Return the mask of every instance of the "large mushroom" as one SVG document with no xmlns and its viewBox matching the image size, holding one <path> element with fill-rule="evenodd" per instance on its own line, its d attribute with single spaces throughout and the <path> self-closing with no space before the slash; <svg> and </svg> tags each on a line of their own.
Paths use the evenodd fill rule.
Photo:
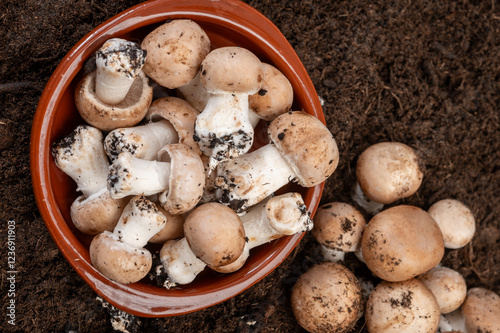
<svg viewBox="0 0 500 333">
<path fill-rule="evenodd" d="M 76 107 L 83 119 L 88 123 L 93 126 L 106 131 L 121 127 L 128 127 L 137 124 L 144 118 L 151 103 L 153 95 L 153 91 L 148 78 L 141 69 L 147 54 L 135 43 L 121 39 L 113 38 L 104 43 L 102 47 L 96 52 L 96 70 L 85 75 L 78 84 L 75 93 L 75 101 Z"/>
<path fill-rule="evenodd" d="M 148 56 L 144 65 L 144 72 L 155 81 L 162 86 L 173 89 L 186 84 L 194 77 L 199 70 L 202 61 L 210 51 L 210 41 L 208 36 L 205 32 L 196 22 L 186 19 L 177 19 L 166 23 L 160 26 L 148 34 L 143 40 L 141 44 L 142 48 L 147 51 Z"/>
<path fill-rule="evenodd" d="M 216 183 L 218 200 L 238 212 L 242 212 L 264 199 L 289 182 L 294 181 L 304 187 L 313 187 L 325 181 L 335 170 L 338 164 L 339 154 L 336 142 L 329 130 L 320 120 L 302 111 L 284 113 L 274 119 L 269 126 L 268 133 L 271 143 L 251 152 L 222 164 L 217 169 L 217 176 Z"/>
<path fill-rule="evenodd" d="M 264 73 L 261 61 L 251 52 L 244 47 L 221 47 L 210 52 L 203 61 L 200 69 L 201 73 L 200 81 L 210 95 L 204 109 L 197 118 L 195 126 L 195 135 L 201 150 L 205 155 L 210 156 L 210 169 L 214 170 L 219 163 L 239 156 L 246 153 L 251 147 L 253 143 L 254 130 L 248 116 L 249 108 L 248 96 L 259 91 L 264 79 Z"/>
<path fill-rule="evenodd" d="M 129 204 L 125 208 L 118 223 L 112 232 L 106 231 L 94 237 L 90 245 L 89 252 L 93 266 L 106 277 L 117 282 L 127 284 L 136 282 L 145 277 L 151 268 L 152 264 L 152 257 L 150 252 L 144 248 L 150 238 L 160 231 L 168 219 L 157 208 L 152 202 L 142 196 L 136 196 L 130 200 Z"/>
<path fill-rule="evenodd" d="M 363 233 L 361 246 L 362 256 L 366 264 L 373 274 L 384 280 L 393 282 L 406 280 L 425 272 L 438 265 L 444 254 L 444 243 L 442 234 L 436 222 L 427 212 L 417 207 L 406 205 L 402 205 L 389 208 L 375 215 L 367 224 Z"/>
<path fill-rule="evenodd" d="M 110 167 L 107 183 L 112 198 L 120 198 L 130 195 L 148 195 L 159 194 L 159 200 L 163 208 L 172 214 L 181 214 L 193 209 L 202 197 L 205 180 L 204 166 L 199 155 L 183 143 L 165 145 L 158 153 L 158 161 L 150 161 L 137 158 L 126 152 L 121 153 Z"/>
<path fill-rule="evenodd" d="M 105 151 L 113 162 L 121 152 L 127 151 L 136 157 L 141 159 L 152 160 L 156 159 L 158 151 L 167 144 L 176 143 L 184 143 L 199 154 L 201 154 L 198 144 L 193 140 L 194 128 L 194 123 L 199 112 L 188 103 L 180 98 L 172 97 L 164 97 L 156 100 L 152 103 L 145 118 L 146 124 L 132 127 L 115 129 L 106 136 L 104 143 Z"/>
<path fill-rule="evenodd" d="M 129 198 L 125 197 L 117 199 L 112 198 L 107 190 L 107 180 L 109 163 L 103 149 L 103 136 L 100 130 L 88 125 L 79 125 L 69 135 L 56 142 L 53 147 L 52 152 L 56 165 L 66 174 L 74 180 L 77 186 L 77 190 L 82 193 L 71 205 L 70 212 L 73 223 L 78 230 L 86 234 L 94 235 L 106 230 L 111 231 L 115 226 Z"/>
<path fill-rule="evenodd" d="M 376 286 L 370 294 L 367 302 L 365 311 L 366 327 L 370 333 L 397 333 L 402 332 L 411 333 L 436 332 L 438 328 L 440 317 L 440 311 L 439 306 L 432 292 L 422 283 L 416 279 L 410 279 L 400 282 L 391 282 L 383 281 Z"/>
<path fill-rule="evenodd" d="M 360 285 L 353 273 L 343 266 L 337 263 L 326 262 L 315 265 L 306 272 L 301 275 L 293 287 L 291 297 L 291 304 L 294 316 L 300 325 L 309 332 L 350 332 L 353 328 L 358 317 L 358 312 L 361 311 L 362 294 Z"/>
</svg>

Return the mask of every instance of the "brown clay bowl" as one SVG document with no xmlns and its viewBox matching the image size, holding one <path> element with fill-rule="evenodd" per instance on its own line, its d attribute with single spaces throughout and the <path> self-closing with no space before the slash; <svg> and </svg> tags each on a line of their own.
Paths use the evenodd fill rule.
<svg viewBox="0 0 500 333">
<path fill-rule="evenodd" d="M 36 200 L 42 217 L 52 237 L 62 253 L 83 280 L 101 296 L 119 309 L 142 317 L 158 317 L 184 314 L 208 307 L 228 299 L 240 293 L 262 279 L 280 264 L 290 253 L 302 238 L 302 234 L 285 237 L 254 249 L 244 267 L 235 273 L 223 275 L 206 269 L 193 283 L 167 290 L 156 286 L 147 280 L 128 285 L 116 283 L 106 278 L 91 266 L 88 249 L 91 238 L 78 232 L 72 224 L 69 213 L 70 206 L 77 196 L 75 183 L 57 168 L 51 155 L 51 149 L 53 142 L 68 134 L 79 124 L 83 123 L 75 107 L 73 95 L 76 84 L 82 75 L 85 61 L 109 38 L 118 37 L 133 40 L 141 40 L 146 34 L 165 21 L 178 18 L 187 18 L 196 21 L 208 34 L 214 48 L 229 45 L 237 45 L 250 49 L 263 61 L 273 64 L 287 76 L 295 91 L 295 109 L 302 109 L 325 122 L 320 102 L 313 85 L 300 60 L 289 43 L 276 26 L 255 9 L 241 2 L 228 0 L 210 1 L 153 0 L 138 5 L 114 17 L 97 27 L 76 44 L 62 60 L 47 84 L 39 102 L 33 122 L 30 149 L 32 180 Z M 310 212 L 314 213 L 320 201 L 323 185 L 307 189 L 292 185 L 287 189 L 301 192 Z M 266 136 L 260 131 L 259 136 Z"/>
</svg>

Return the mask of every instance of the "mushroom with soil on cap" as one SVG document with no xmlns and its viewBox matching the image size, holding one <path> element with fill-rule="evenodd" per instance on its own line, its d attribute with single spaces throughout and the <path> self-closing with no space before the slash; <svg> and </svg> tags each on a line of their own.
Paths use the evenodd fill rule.
<svg viewBox="0 0 500 333">
<path fill-rule="evenodd" d="M 470 209 L 461 202 L 454 199 L 443 199 L 433 204 L 428 210 L 429 213 L 437 223 L 442 231 L 446 248 L 453 249 L 457 249 L 463 247 L 472 240 L 476 229 L 474 217 Z"/>
<path fill-rule="evenodd" d="M 294 181 L 304 187 L 313 187 L 328 179 L 338 166 L 339 154 L 336 142 L 329 130 L 321 121 L 313 116 L 301 111 L 296 111 L 283 114 L 274 119 L 269 126 L 268 133 L 271 143 L 256 150 L 224 163 L 217 168 L 216 191 L 218 200 L 240 213 L 264 199 L 289 182 Z"/>
<path fill-rule="evenodd" d="M 423 177 L 418 157 L 413 149 L 403 143 L 395 142 L 383 142 L 372 145 L 362 152 L 357 161 L 356 172 L 357 184 L 356 182 L 353 198 L 356 202 L 368 212 L 374 214 L 381 210 L 384 204 L 390 204 L 397 200 L 411 196 L 416 192 L 422 183 Z"/>
<path fill-rule="evenodd" d="M 439 266 L 437 266 L 417 277 L 434 295 L 440 308 L 441 314 L 446 314 L 454 311 L 459 308 L 466 298 L 467 292 L 467 287 L 464 277 L 458 272 L 450 268 Z"/>
<path fill-rule="evenodd" d="M 325 260 L 336 262 L 344 260 L 345 252 L 355 252 L 359 250 L 361 246 L 361 239 L 366 223 L 362 214 L 355 208 L 347 203 L 335 202 L 330 202 L 319 207 L 314 218 L 314 227 L 311 232 L 320 245 L 323 256 Z"/>
<path fill-rule="evenodd" d="M 472 288 L 467 292 L 467 296 L 461 308 L 463 316 L 465 320 L 465 325 L 468 333 L 500 333 L 500 296 L 496 293 L 486 288 L 476 287 L 477 288 Z"/>
<path fill-rule="evenodd" d="M 199 154 L 201 154 L 198 144 L 193 140 L 194 128 L 194 123 L 199 112 L 188 103 L 180 98 L 172 97 L 165 97 L 156 100 L 152 103 L 145 117 L 147 123 L 139 126 L 115 129 L 108 134 L 105 139 L 104 144 L 105 151 L 113 162 L 121 152 L 127 151 L 136 157 L 141 159 L 152 160 L 156 159 L 158 151 L 167 144 L 178 143 L 184 143 Z"/>
<path fill-rule="evenodd" d="M 142 48 L 147 51 L 148 56 L 144 65 L 144 72 L 151 78 L 159 84 L 170 89 L 174 89 L 184 85 L 191 81 L 199 70 L 202 61 L 210 51 L 211 42 L 208 36 L 202 28 L 194 21 L 187 19 L 177 19 L 168 22 L 160 26 L 148 34 L 143 40 L 141 44 Z"/>
<path fill-rule="evenodd" d="M 233 262 L 242 254 L 245 244 L 245 232 L 240 218 L 229 207 L 213 202 L 203 204 L 192 210 L 186 218 L 184 224 L 184 237 L 179 240 L 170 240 L 164 244 L 160 252 L 161 265 L 168 277 L 164 285 L 167 288 L 177 284 L 187 284 L 192 282 L 201 271 L 208 265 L 212 267 L 227 265 Z"/>
<path fill-rule="evenodd" d="M 118 199 L 112 198 L 107 190 L 107 180 L 109 164 L 103 148 L 103 136 L 100 130 L 88 125 L 79 125 L 69 135 L 54 143 L 52 153 L 56 165 L 76 182 L 77 190 L 83 193 L 71 204 L 70 211 L 72 222 L 78 230 L 86 234 L 95 235 L 105 230 L 112 231 L 129 199 L 126 197 Z"/>
<path fill-rule="evenodd" d="M 313 222 L 302 198 L 300 194 L 295 192 L 291 192 L 269 198 L 252 207 L 246 214 L 240 217 L 245 231 L 247 241 L 243 252 L 236 261 L 230 264 L 221 266 L 211 267 L 214 270 L 223 273 L 231 273 L 237 271 L 244 265 L 250 254 L 250 250 L 256 247 L 287 235 L 291 235 L 311 230 L 313 226 Z"/>
<path fill-rule="evenodd" d="M 94 237 L 90 245 L 89 252 L 92 265 L 102 274 L 108 278 L 119 283 L 128 284 L 139 281 L 147 275 L 152 265 L 152 257 L 150 251 L 144 248 L 148 241 L 152 237 L 162 229 L 168 219 L 157 208 L 154 204 L 143 196 L 134 196 L 125 208 L 118 223 L 112 232 L 106 231 Z"/>
<path fill-rule="evenodd" d="M 292 289 L 291 298 L 291 304 L 294 315 L 300 326 L 309 332 L 349 332 L 353 329 L 358 317 L 358 313 L 361 309 L 362 295 L 360 286 L 354 274 L 345 267 L 337 263 L 325 262 L 316 265 L 300 276 Z"/>
<path fill-rule="evenodd" d="M 370 333 L 396 333 L 405 332 L 410 333 L 435 332 L 438 328 L 440 317 L 440 311 L 439 306 L 432 292 L 422 283 L 416 279 L 410 279 L 400 282 L 393 282 L 383 281 L 376 286 L 369 295 L 365 310 L 365 315 L 366 327 Z"/>
<path fill-rule="evenodd" d="M 361 246 L 362 256 L 367 266 L 374 275 L 384 280 L 393 282 L 406 280 L 423 273 L 438 265 L 444 254 L 444 243 L 442 234 L 436 222 L 427 212 L 417 207 L 406 205 L 402 205 L 389 208 L 375 215 L 367 224 L 363 233 Z"/>
<path fill-rule="evenodd" d="M 113 38 L 104 43 L 102 47 L 96 52 L 96 70 L 86 74 L 78 84 L 75 93 L 75 101 L 76 107 L 83 119 L 92 126 L 108 131 L 116 128 L 133 126 L 138 123 L 144 118 L 151 103 L 153 95 L 153 91 L 148 78 L 141 69 L 146 57 L 146 52 L 135 43 L 123 39 Z"/>
<path fill-rule="evenodd" d="M 254 129 L 249 120 L 249 101 L 248 96 L 259 91 L 264 79 L 264 73 L 261 61 L 250 51 L 241 47 L 232 46 L 219 48 L 212 51 L 205 57 L 200 68 L 201 74 L 200 81 L 210 95 L 204 109 L 197 118 L 195 125 L 195 135 L 201 150 L 205 155 L 210 156 L 210 170 L 214 170 L 218 163 L 243 155 L 250 149 L 253 143 Z"/>
<path fill-rule="evenodd" d="M 128 152 L 122 152 L 109 168 L 107 187 L 112 198 L 117 198 L 138 194 L 147 195 L 159 194 L 159 200 L 162 207 L 171 214 L 181 214 L 193 209 L 202 197 L 205 180 L 204 166 L 199 155 L 183 143 L 165 145 L 158 153 L 158 160 L 150 161 L 137 158 Z"/>
</svg>

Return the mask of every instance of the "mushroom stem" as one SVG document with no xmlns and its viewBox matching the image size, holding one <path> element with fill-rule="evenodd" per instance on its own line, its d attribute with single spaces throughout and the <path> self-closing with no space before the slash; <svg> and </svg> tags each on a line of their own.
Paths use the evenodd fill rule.
<svg viewBox="0 0 500 333">
<path fill-rule="evenodd" d="M 114 38 L 107 41 L 96 53 L 96 94 L 99 100 L 108 104 L 115 105 L 124 100 L 131 86 L 141 69 L 145 61 L 146 53 L 138 44 L 118 38 Z"/>
<path fill-rule="evenodd" d="M 355 202 L 363 209 L 369 214 L 374 215 L 378 213 L 383 209 L 384 205 L 384 204 L 374 201 L 368 198 L 363 192 L 359 184 L 360 183 L 356 181 L 354 187 L 353 186 L 352 197 L 353 201 Z"/>
<path fill-rule="evenodd" d="M 333 262 L 337 263 L 345 260 L 345 251 L 329 248 L 323 245 L 319 244 L 321 255 L 322 260 L 328 262 Z"/>
<path fill-rule="evenodd" d="M 192 282 L 199 273 L 203 271 L 206 265 L 203 261 L 197 258 L 191 249 L 185 237 L 178 240 L 170 240 L 165 243 L 162 248 L 160 254 L 162 265 L 168 276 L 169 283 L 163 285 L 174 286 L 177 284 L 187 284 Z"/>
<path fill-rule="evenodd" d="M 198 143 L 203 153 L 211 157 L 209 162 L 210 170 L 213 170 L 219 163 L 239 156 L 244 154 L 249 150 L 253 143 L 253 138 L 254 130 L 248 116 L 248 94 L 240 93 L 223 93 L 211 95 L 204 110 L 197 118 L 195 126 L 195 134 L 199 140 Z"/>
<path fill-rule="evenodd" d="M 113 232 L 119 239 L 123 243 L 135 248 L 141 248 L 145 246 L 149 240 L 151 238 L 161 230 L 167 221 L 167 217 L 157 208 L 155 204 L 147 199 L 143 196 L 136 196 L 130 200 L 129 204 L 125 208 Z"/>
<path fill-rule="evenodd" d="M 167 144 L 173 143 L 178 141 L 178 134 L 170 122 L 165 120 L 154 122 L 150 122 L 144 125 L 132 127 L 115 129 L 108 134 L 104 141 L 104 148 L 107 154 L 113 162 L 121 152 L 128 151 L 135 157 L 147 160 L 154 160 L 159 150 Z"/>
<path fill-rule="evenodd" d="M 86 125 L 80 125 L 69 135 L 65 137 L 54 145 L 52 152 L 56 165 L 66 174 L 72 178 L 77 184 L 77 190 L 81 191 L 86 198 L 106 187 L 108 169 L 109 163 L 103 148 L 103 136 L 99 129 Z"/>
<path fill-rule="evenodd" d="M 122 152 L 109 168 L 109 173 L 107 181 L 107 186 L 112 198 L 121 198 L 130 195 L 142 194 L 147 196 L 163 192 L 169 189 L 169 178 L 172 165 L 168 162 L 150 161 L 137 158 L 128 152 Z"/>
<path fill-rule="evenodd" d="M 295 177 L 295 173 L 276 148 L 275 145 L 268 144 L 255 151 L 241 156 L 237 159 L 232 160 L 220 165 L 217 171 L 216 185 L 217 189 L 216 194 L 217 198 L 223 203 L 227 205 L 237 212 L 240 213 L 259 202 L 273 193 L 278 189 L 290 182 Z"/>
</svg>

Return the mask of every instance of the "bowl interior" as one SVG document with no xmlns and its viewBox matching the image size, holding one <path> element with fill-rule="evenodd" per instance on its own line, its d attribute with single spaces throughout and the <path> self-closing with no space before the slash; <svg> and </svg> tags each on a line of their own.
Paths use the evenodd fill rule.
<svg viewBox="0 0 500 333">
<path fill-rule="evenodd" d="M 156 286 L 147 279 L 130 285 L 122 285 L 106 279 L 91 266 L 88 251 L 91 237 L 78 232 L 71 222 L 69 208 L 78 195 L 75 183 L 56 166 L 50 152 L 53 142 L 68 134 L 78 125 L 84 123 L 76 110 L 73 97 L 76 84 L 83 75 L 85 63 L 104 41 L 112 37 L 119 37 L 139 42 L 151 31 L 168 20 L 180 18 L 192 19 L 204 29 L 210 38 L 213 48 L 232 45 L 242 46 L 252 51 L 264 62 L 272 63 L 288 77 L 294 89 L 294 110 L 302 109 L 325 122 L 320 103 L 310 79 L 293 49 L 275 26 L 257 11 L 242 2 L 200 0 L 195 3 L 187 1 L 155 0 L 133 7 L 96 28 L 79 42 L 62 61 L 48 83 L 40 101 L 33 124 L 31 148 L 31 164 L 34 192 L 41 213 L 47 227 L 62 253 L 83 279 L 99 294 L 116 307 L 139 316 L 165 316 L 182 314 L 198 310 L 223 301 L 243 291 L 261 279 L 279 265 L 300 241 L 302 235 L 285 237 L 254 249 L 244 267 L 235 273 L 223 275 L 207 269 L 191 284 L 167 290 Z M 289 185 L 280 191 L 297 191 L 301 193 L 311 213 L 315 211 L 319 203 L 323 185 L 307 189 L 294 185 Z M 267 138 L 265 127 L 261 124 L 256 131 L 256 146 L 264 144 Z"/>
</svg>

